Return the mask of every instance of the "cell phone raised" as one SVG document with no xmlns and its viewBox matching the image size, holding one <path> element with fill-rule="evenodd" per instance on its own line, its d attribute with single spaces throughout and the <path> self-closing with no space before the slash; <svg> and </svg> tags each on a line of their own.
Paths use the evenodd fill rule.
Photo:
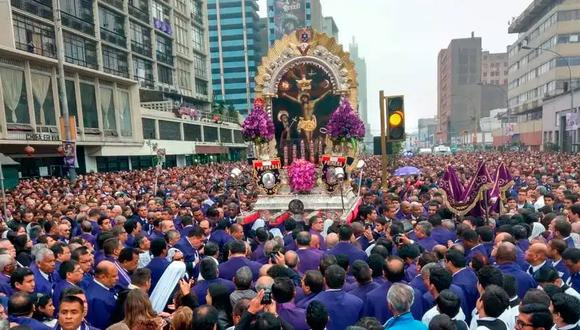
<svg viewBox="0 0 580 330">
<path fill-rule="evenodd" d="M 268 305 L 272 303 L 271 290 L 267 289 L 265 291 L 264 289 L 264 294 L 262 299 L 261 302 L 262 305 Z"/>
</svg>

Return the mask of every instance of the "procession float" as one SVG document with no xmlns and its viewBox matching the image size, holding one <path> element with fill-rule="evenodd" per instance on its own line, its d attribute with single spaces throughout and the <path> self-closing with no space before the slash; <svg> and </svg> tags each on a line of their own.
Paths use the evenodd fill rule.
<svg viewBox="0 0 580 330">
<path fill-rule="evenodd" d="M 256 212 L 250 218 L 262 216 L 267 213 L 280 222 L 289 217 L 288 209 L 294 207 L 305 215 L 311 212 L 330 212 L 343 221 L 348 221 L 355 215 L 360 199 L 356 191 L 352 190 L 351 175 L 354 168 L 364 166 L 363 162 L 358 160 L 360 152 L 359 145 L 365 134 L 365 127 L 357 112 L 357 83 L 354 63 L 335 39 L 307 27 L 293 32 L 276 41 L 263 59 L 257 71 L 255 92 L 256 96 L 253 109 L 242 125 L 242 133 L 245 139 L 251 143 L 255 156 L 252 162 L 254 179 L 259 189 L 260 195 L 254 208 Z"/>
</svg>

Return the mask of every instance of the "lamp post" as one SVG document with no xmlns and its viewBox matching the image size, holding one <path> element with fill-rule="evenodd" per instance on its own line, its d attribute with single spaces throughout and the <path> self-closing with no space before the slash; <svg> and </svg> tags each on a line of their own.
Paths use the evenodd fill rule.
<svg viewBox="0 0 580 330">
<path fill-rule="evenodd" d="M 536 47 L 532 47 L 524 45 L 520 47 L 523 49 L 530 50 L 545 51 L 551 53 L 555 55 L 559 58 L 566 60 L 566 63 L 568 67 L 569 73 L 569 84 L 568 88 L 570 92 L 570 111 L 574 111 L 574 90 L 572 87 L 572 71 L 569 58 L 564 57 L 559 53 L 553 50 Z M 560 150 L 564 152 L 564 140 L 565 132 L 562 126 L 560 129 Z"/>
</svg>

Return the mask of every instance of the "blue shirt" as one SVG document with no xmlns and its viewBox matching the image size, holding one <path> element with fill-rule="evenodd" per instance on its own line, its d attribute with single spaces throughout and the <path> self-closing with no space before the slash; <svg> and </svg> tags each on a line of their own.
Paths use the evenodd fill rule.
<svg viewBox="0 0 580 330">
<path fill-rule="evenodd" d="M 383 329 L 398 330 L 427 330 L 427 328 L 422 322 L 415 320 L 410 312 L 397 316 L 391 317 L 385 324 Z"/>
</svg>

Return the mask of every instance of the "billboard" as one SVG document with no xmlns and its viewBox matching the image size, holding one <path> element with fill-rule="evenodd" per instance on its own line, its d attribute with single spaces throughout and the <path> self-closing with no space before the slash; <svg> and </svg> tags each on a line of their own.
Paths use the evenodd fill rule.
<svg viewBox="0 0 580 330">
<path fill-rule="evenodd" d="M 274 15 L 275 39 L 279 39 L 285 35 L 290 33 L 299 28 L 306 26 L 306 0 L 274 0 Z"/>
</svg>

